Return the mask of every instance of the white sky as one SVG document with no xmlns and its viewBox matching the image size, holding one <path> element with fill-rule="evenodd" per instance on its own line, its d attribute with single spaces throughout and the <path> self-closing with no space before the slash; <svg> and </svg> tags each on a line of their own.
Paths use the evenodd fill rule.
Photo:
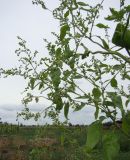
<svg viewBox="0 0 130 160">
<path fill-rule="evenodd" d="M 18 35 L 22 37 L 23 39 L 27 40 L 27 42 L 32 50 L 37 50 L 44 53 L 43 40 L 43 38 L 50 38 L 51 32 L 52 31 L 56 31 L 56 28 L 57 29 L 55 20 L 53 19 L 52 18 L 51 14 L 48 14 L 48 12 L 42 10 L 40 6 L 39 7 L 32 5 L 31 0 L 0 0 L 0 54 L 0 67 L 4 67 L 6 68 L 13 67 L 18 63 L 17 61 L 17 57 L 14 52 L 17 48 L 18 47 L 17 42 L 17 37 Z M 20 99 L 21 95 L 20 93 L 23 91 L 24 87 L 24 80 L 20 78 L 16 77 L 14 78 L 4 79 L 0 79 L 0 104 L 19 104 L 21 103 Z M 48 4 L 51 8 L 56 6 L 55 3 L 57 1 L 49 1 Z"/>
<path fill-rule="evenodd" d="M 37 50 L 45 55 L 44 51 L 43 38 L 47 38 L 47 39 L 51 40 L 51 32 L 54 31 L 59 32 L 58 25 L 58 24 L 55 19 L 54 20 L 50 13 L 44 10 L 45 11 L 42 10 L 40 6 L 36 6 L 32 5 L 31 0 L 0 0 L 0 69 L 1 67 L 8 68 L 13 67 L 18 63 L 17 61 L 17 57 L 14 52 L 17 48 L 18 47 L 17 42 L 17 36 L 19 36 L 26 40 L 31 50 Z M 0 109 L 4 106 L 17 106 L 21 104 L 21 100 L 22 98 L 21 93 L 24 89 L 25 84 L 24 80 L 18 77 L 14 77 L 12 78 L 4 79 L 0 79 Z M 105 0 L 104 4 L 108 9 L 103 11 L 107 12 L 109 7 L 119 7 L 119 0 Z M 52 9 L 56 7 L 58 3 L 58 0 L 45 0 L 46 3 L 49 8 Z M 3 116 L 4 115 L 4 111 L 0 111 L 0 118 L 2 113 Z M 93 4 L 96 0 L 90 0 Z M 130 4 L 130 0 L 126 0 L 127 3 Z M 11 114 L 14 111 L 12 110 Z"/>
</svg>

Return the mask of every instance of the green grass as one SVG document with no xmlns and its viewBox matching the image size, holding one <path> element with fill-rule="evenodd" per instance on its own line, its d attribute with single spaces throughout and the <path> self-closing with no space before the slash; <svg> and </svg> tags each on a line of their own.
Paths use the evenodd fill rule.
<svg viewBox="0 0 130 160">
<path fill-rule="evenodd" d="M 53 126 L 48 126 L 40 127 L 36 126 L 38 127 L 20 127 L 18 132 L 2 133 L 1 132 L 1 136 L 5 136 L 6 134 L 8 138 L 13 139 L 13 141 L 18 140 L 20 136 L 22 140 L 27 142 L 28 147 L 24 153 L 28 158 L 24 160 L 34 160 L 32 159 L 39 160 L 44 160 L 42 159 L 49 160 L 103 160 L 102 155 L 102 149 L 101 144 L 98 144 L 95 149 L 92 153 L 92 156 L 88 155 L 85 151 L 86 140 L 87 136 L 87 126 L 69 127 L 57 126 L 59 127 Z M 118 158 L 118 160 L 126 160 L 130 159 L 130 140 L 119 131 L 117 131 L 119 136 L 120 136 L 120 152 Z M 58 143 L 47 147 L 40 148 L 36 147 L 32 147 L 29 143 L 32 139 L 32 141 L 36 139 L 39 138 L 49 138 L 56 139 Z M 14 145 L 15 146 L 10 146 L 12 151 L 16 150 L 17 154 L 20 150 Z M 111 130 L 104 130 L 104 134 L 107 132 L 111 132 Z M 33 157 L 37 157 L 37 159 L 35 158 Z"/>
</svg>

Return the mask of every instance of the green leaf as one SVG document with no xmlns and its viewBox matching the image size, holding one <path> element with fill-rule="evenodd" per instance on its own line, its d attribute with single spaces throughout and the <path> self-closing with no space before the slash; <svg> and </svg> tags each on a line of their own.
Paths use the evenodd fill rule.
<svg viewBox="0 0 130 160">
<path fill-rule="evenodd" d="M 119 10 L 121 11 L 116 11 L 115 8 L 110 8 L 111 14 L 113 15 L 107 15 L 109 16 L 104 19 L 112 21 L 111 20 L 119 21 L 118 22 L 122 20 L 124 18 L 125 10 L 123 9 Z"/>
<path fill-rule="evenodd" d="M 67 18 L 69 15 L 69 10 L 64 14 L 64 18 Z"/>
<path fill-rule="evenodd" d="M 101 121 L 95 121 L 95 122 L 91 124 L 88 128 L 87 137 L 87 144 L 86 142 L 87 151 L 89 152 L 97 145 L 101 138 L 102 132 L 102 126 L 100 122 Z"/>
<path fill-rule="evenodd" d="M 43 88 L 44 84 L 42 81 L 39 85 L 39 90 Z"/>
<path fill-rule="evenodd" d="M 113 102 L 111 101 L 104 101 L 103 104 L 107 106 L 113 106 L 114 107 L 115 106 Z"/>
<path fill-rule="evenodd" d="M 38 103 L 39 99 L 40 98 L 36 97 L 35 98 L 36 103 Z"/>
<path fill-rule="evenodd" d="M 102 28 L 105 29 L 110 28 L 108 26 L 101 23 L 99 23 L 96 25 L 98 28 Z"/>
<path fill-rule="evenodd" d="M 71 58 L 69 62 L 68 63 L 71 69 L 74 69 L 75 63 L 75 58 Z"/>
<path fill-rule="evenodd" d="M 109 66 L 108 65 L 101 62 L 100 66 L 98 66 L 103 68 L 104 66 L 105 68 Z"/>
<path fill-rule="evenodd" d="M 34 85 L 36 80 L 35 78 L 31 78 L 30 82 L 30 86 L 32 90 L 34 89 Z"/>
<path fill-rule="evenodd" d="M 105 18 L 105 19 L 110 21 L 115 20 L 115 16 L 113 15 L 110 16 L 109 14 L 109 16 Z"/>
<path fill-rule="evenodd" d="M 74 111 L 78 111 L 82 109 L 85 105 L 85 103 L 81 102 L 81 104 L 76 104 L 75 107 Z"/>
<path fill-rule="evenodd" d="M 113 92 L 107 92 L 109 98 L 111 99 L 115 106 L 119 108 L 122 114 L 122 117 L 124 117 L 124 113 L 125 113 L 123 106 L 122 100 L 121 96 L 117 95 L 117 93 Z"/>
<path fill-rule="evenodd" d="M 85 96 L 81 96 L 74 98 L 77 99 L 88 99 L 90 97 L 87 95 L 83 95 Z"/>
<path fill-rule="evenodd" d="M 74 10 L 78 8 L 78 5 L 76 0 L 73 0 L 73 2 L 75 6 L 73 9 L 71 6 L 70 11 Z"/>
<path fill-rule="evenodd" d="M 110 132 L 103 135 L 103 147 L 104 153 L 103 151 L 104 156 L 104 160 L 115 160 L 117 157 L 119 153 L 120 147 L 119 143 L 118 142 L 118 136 L 114 133 Z"/>
<path fill-rule="evenodd" d="M 94 97 L 98 99 L 101 95 L 101 90 L 100 92 L 99 88 L 93 88 L 92 92 Z"/>
<path fill-rule="evenodd" d="M 69 24 L 65 24 L 65 25 L 61 27 L 60 32 L 60 39 L 61 41 L 65 38 L 67 31 L 71 30 L 69 29 L 71 28 L 67 25 Z"/>
<path fill-rule="evenodd" d="M 96 111 L 95 112 L 95 119 L 97 119 L 99 114 L 99 109 L 98 102 L 95 102 Z"/>
<path fill-rule="evenodd" d="M 50 76 L 52 80 L 52 82 L 55 88 L 56 86 L 56 89 L 59 85 L 61 80 L 60 78 L 61 72 L 59 68 L 55 67 L 51 68 Z"/>
<path fill-rule="evenodd" d="M 63 104 L 61 96 L 59 92 L 55 92 L 53 96 L 53 103 L 56 104 L 56 110 L 60 111 L 63 107 Z"/>
<path fill-rule="evenodd" d="M 130 80 L 130 76 L 128 74 L 124 73 L 124 77 L 123 78 Z"/>
<path fill-rule="evenodd" d="M 74 75 L 73 79 L 82 79 L 83 77 L 83 76 L 77 73 L 77 74 Z"/>
<path fill-rule="evenodd" d="M 61 55 L 61 48 L 57 48 L 56 53 L 55 51 L 56 55 L 57 60 Z"/>
<path fill-rule="evenodd" d="M 130 99 L 127 99 L 125 103 L 125 106 L 128 107 L 129 102 L 130 104 Z"/>
<path fill-rule="evenodd" d="M 95 72 L 95 70 L 93 69 L 87 69 L 87 71 L 91 72 Z"/>
<path fill-rule="evenodd" d="M 110 10 L 113 15 L 117 15 L 118 13 L 114 8 L 110 8 Z"/>
<path fill-rule="evenodd" d="M 83 6 L 87 6 L 89 5 L 83 2 L 77 2 L 78 5 Z"/>
<path fill-rule="evenodd" d="M 120 70 L 125 66 L 120 64 L 121 65 L 116 64 L 118 65 L 114 65 L 113 68 L 115 70 Z"/>
<path fill-rule="evenodd" d="M 64 107 L 64 115 L 67 120 L 68 118 L 69 106 L 69 102 L 67 102 Z"/>
<path fill-rule="evenodd" d="M 129 5 L 125 7 L 126 11 L 129 12 L 130 12 L 130 5 Z"/>
<path fill-rule="evenodd" d="M 84 59 L 89 56 L 90 52 L 88 49 L 85 49 L 84 54 L 82 54 L 82 59 Z"/>
<path fill-rule="evenodd" d="M 100 116 L 99 119 L 102 123 L 106 118 L 105 116 Z"/>
<path fill-rule="evenodd" d="M 117 87 L 117 80 L 114 78 L 112 78 L 110 82 L 112 87 Z"/>
<path fill-rule="evenodd" d="M 102 39 L 102 43 L 105 49 L 109 49 L 109 47 L 107 43 L 104 39 Z"/>
</svg>

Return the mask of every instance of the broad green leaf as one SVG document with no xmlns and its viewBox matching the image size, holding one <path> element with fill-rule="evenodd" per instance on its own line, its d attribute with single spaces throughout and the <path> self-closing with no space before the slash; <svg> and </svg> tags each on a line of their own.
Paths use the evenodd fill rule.
<svg viewBox="0 0 130 160">
<path fill-rule="evenodd" d="M 61 79 L 60 78 L 61 72 L 59 68 L 55 67 L 51 68 L 50 76 L 52 80 L 52 82 L 54 86 L 54 87 L 58 87 L 60 83 Z"/>
<path fill-rule="evenodd" d="M 83 2 L 77 2 L 78 5 L 83 6 L 87 6 L 89 5 Z"/>
<path fill-rule="evenodd" d="M 115 70 L 120 70 L 125 66 L 123 65 L 114 65 L 113 68 Z"/>
<path fill-rule="evenodd" d="M 119 10 L 121 11 L 116 11 L 115 8 L 110 8 L 111 14 L 113 15 L 107 15 L 109 16 L 104 19 L 112 21 L 111 20 L 119 21 L 118 22 L 122 20 L 124 16 L 125 12 L 126 11 L 124 9 Z"/>
<path fill-rule="evenodd" d="M 67 102 L 64 107 L 64 115 L 67 120 L 68 118 L 69 106 L 69 102 Z"/>
<path fill-rule="evenodd" d="M 94 72 L 96 71 L 93 69 L 87 69 L 87 71 Z"/>
<path fill-rule="evenodd" d="M 63 78 L 64 82 L 65 81 L 70 77 L 71 73 L 69 70 L 67 70 L 63 72 L 64 77 Z"/>
<path fill-rule="evenodd" d="M 57 91 L 55 94 L 54 92 L 53 99 L 54 104 L 56 104 L 56 110 L 61 110 L 63 108 L 63 104 L 62 99 L 59 93 Z"/>
<path fill-rule="evenodd" d="M 101 90 L 100 92 L 99 88 L 93 88 L 92 92 L 95 98 L 99 98 L 101 95 Z"/>
<path fill-rule="evenodd" d="M 115 20 L 115 16 L 113 15 L 110 16 L 110 15 L 105 18 L 105 19 L 110 21 Z"/>
<path fill-rule="evenodd" d="M 120 147 L 118 140 L 120 138 L 114 133 L 110 132 L 103 135 L 103 148 L 104 152 L 103 150 L 104 158 L 104 160 L 115 160 L 117 157 L 119 153 Z"/>
<path fill-rule="evenodd" d="M 117 93 L 113 92 L 107 92 L 109 98 L 111 99 L 115 106 L 119 108 L 122 114 L 122 117 L 124 117 L 124 113 L 125 113 L 123 106 L 122 100 L 121 96 L 117 95 Z"/>
<path fill-rule="evenodd" d="M 99 109 L 98 102 L 95 102 L 95 104 L 96 110 L 94 116 L 95 114 L 95 119 L 97 119 L 99 114 Z"/>
<path fill-rule="evenodd" d="M 67 18 L 69 15 L 69 10 L 64 14 L 64 18 Z"/>
<path fill-rule="evenodd" d="M 42 81 L 39 85 L 39 90 L 43 88 L 44 87 L 44 83 Z"/>
<path fill-rule="evenodd" d="M 77 76 L 73 77 L 73 79 L 80 79 L 84 76 L 79 75 L 75 75 Z"/>
<path fill-rule="evenodd" d="M 116 101 L 116 103 L 122 114 L 122 117 L 124 117 L 124 113 L 125 113 L 123 106 L 122 100 L 121 96 L 117 96 Z"/>
<path fill-rule="evenodd" d="M 69 29 L 71 28 L 67 25 L 69 24 L 65 24 L 65 25 L 61 27 L 60 32 L 60 39 L 61 41 L 65 38 L 67 31 L 71 30 Z"/>
<path fill-rule="evenodd" d="M 113 15 L 117 15 L 118 13 L 114 8 L 110 8 L 110 10 Z"/>
<path fill-rule="evenodd" d="M 34 89 L 34 85 L 36 80 L 35 78 L 31 78 L 30 82 L 30 86 L 32 90 Z"/>
<path fill-rule="evenodd" d="M 78 7 L 77 1 L 75 0 L 73 0 L 73 2 L 75 6 L 75 8 L 70 8 L 70 11 L 74 10 L 72 9 L 77 9 Z"/>
<path fill-rule="evenodd" d="M 130 5 L 129 5 L 125 7 L 126 11 L 129 12 L 130 12 Z"/>
<path fill-rule="evenodd" d="M 110 83 L 111 83 L 112 88 L 113 87 L 117 87 L 117 80 L 114 78 L 112 78 Z"/>
<path fill-rule="evenodd" d="M 73 51 L 71 50 L 70 49 L 67 45 L 65 48 L 64 55 L 65 59 L 69 59 L 67 58 L 73 57 Z"/>
<path fill-rule="evenodd" d="M 68 118 L 69 106 L 69 102 L 67 102 L 66 104 L 65 102 L 64 111 L 64 115 L 67 120 Z"/>
<path fill-rule="evenodd" d="M 85 49 L 84 54 L 82 54 L 82 59 L 84 59 L 89 56 L 90 52 L 88 49 Z"/>
<path fill-rule="evenodd" d="M 101 139 L 102 131 L 102 126 L 100 122 L 101 121 L 95 121 L 95 122 L 91 124 L 88 128 L 87 135 L 87 141 L 86 145 L 87 149 L 88 152 L 92 150 L 98 143 Z"/>
<path fill-rule="evenodd" d="M 127 74 L 125 72 L 123 78 L 130 80 L 130 76 Z"/>
<path fill-rule="evenodd" d="M 107 49 L 109 49 L 109 47 L 107 43 L 104 39 L 102 39 L 102 43 L 104 48 Z"/>
<path fill-rule="evenodd" d="M 111 101 L 104 101 L 103 104 L 107 106 L 113 106 L 114 107 L 115 106 L 113 102 Z"/>
<path fill-rule="evenodd" d="M 110 28 L 108 26 L 101 23 L 98 23 L 96 26 L 99 28 L 104 28 L 102 29 Z"/>
<path fill-rule="evenodd" d="M 57 59 L 60 58 L 61 54 L 61 48 L 57 48 L 56 52 L 54 53 L 56 53 L 56 57 Z"/>
<path fill-rule="evenodd" d="M 108 65 L 103 63 L 102 64 L 101 62 L 100 67 L 108 67 Z"/>
</svg>

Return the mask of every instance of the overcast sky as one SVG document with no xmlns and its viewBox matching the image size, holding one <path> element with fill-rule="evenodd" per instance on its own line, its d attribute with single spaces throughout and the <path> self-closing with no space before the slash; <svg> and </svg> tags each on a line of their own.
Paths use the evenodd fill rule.
<svg viewBox="0 0 130 160">
<path fill-rule="evenodd" d="M 40 52 L 46 55 L 43 43 L 43 38 L 47 38 L 49 41 L 52 38 L 51 33 L 53 31 L 59 31 L 59 25 L 49 12 L 45 11 L 42 10 L 40 6 L 36 6 L 32 5 L 31 0 L 0 0 L 0 68 L 2 67 L 7 68 L 14 67 L 18 62 L 17 63 L 17 58 L 14 52 L 18 48 L 17 41 L 17 36 L 19 36 L 26 40 L 30 49 L 34 50 L 38 50 Z M 23 79 L 19 77 L 11 77 L 13 78 L 4 79 L 0 79 L 0 117 L 3 117 L 3 119 L 9 121 L 14 122 L 15 120 L 15 114 L 16 116 L 18 106 L 20 106 L 19 108 L 21 108 L 21 102 L 22 97 L 21 93 L 24 89 L 25 83 Z M 90 108 L 90 112 L 86 111 L 87 112 L 83 111 L 79 114 L 77 114 L 77 118 L 74 117 L 73 122 L 77 122 L 78 123 L 75 119 L 79 119 L 79 122 L 83 123 L 85 118 L 93 120 L 92 119 L 90 115 L 91 110 Z M 106 10 L 103 12 L 108 12 L 109 7 L 118 7 L 119 9 L 119 0 L 106 0 L 105 2 Z M 58 4 L 58 0 L 46 0 L 47 4 L 47 5 L 50 9 L 54 9 Z M 93 4 L 96 0 L 90 0 Z M 82 118 L 80 118 L 84 116 L 82 114 L 86 115 L 86 117 Z M 127 0 L 127 3 L 130 4 L 129 0 Z M 8 109 L 11 108 L 10 110 Z"/>
</svg>

